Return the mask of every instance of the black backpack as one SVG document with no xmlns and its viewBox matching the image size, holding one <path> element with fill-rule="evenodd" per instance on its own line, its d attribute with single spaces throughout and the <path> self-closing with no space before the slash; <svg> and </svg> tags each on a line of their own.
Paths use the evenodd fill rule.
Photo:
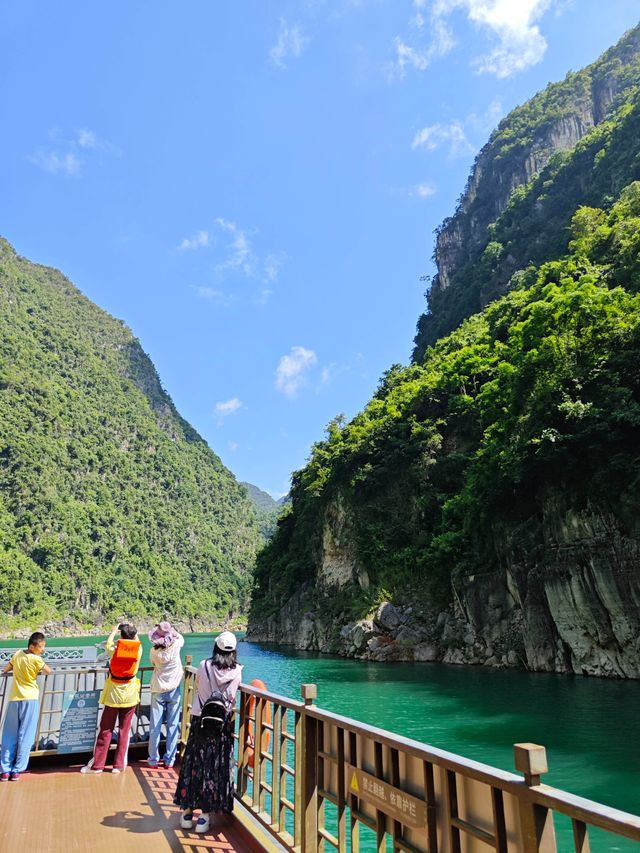
<svg viewBox="0 0 640 853">
<path fill-rule="evenodd" d="M 209 670 L 205 661 L 205 668 L 211 691 L 209 698 L 202 705 L 200 717 L 200 728 L 206 734 L 212 737 L 220 735 L 227 720 L 229 715 L 229 703 L 227 698 L 223 692 L 212 686 Z"/>
</svg>

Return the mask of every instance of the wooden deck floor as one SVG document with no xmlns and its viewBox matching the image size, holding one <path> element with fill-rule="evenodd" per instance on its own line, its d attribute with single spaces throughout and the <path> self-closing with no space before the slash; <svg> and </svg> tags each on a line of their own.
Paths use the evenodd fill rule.
<svg viewBox="0 0 640 853">
<path fill-rule="evenodd" d="M 183 830 L 179 826 L 180 811 L 172 802 L 177 777 L 174 770 L 152 769 L 141 763 L 131 765 L 123 774 L 115 775 L 108 772 L 93 776 L 81 775 L 76 768 L 31 770 L 18 781 L 0 783 L 0 851 L 6 853 L 57 853 L 61 851 L 88 851 L 92 853 L 136 852 L 187 851 L 191 853 L 246 853 L 276 849 L 266 837 L 259 841 L 254 838 L 251 820 L 239 804 L 227 824 L 214 824 L 206 836 Z"/>
</svg>

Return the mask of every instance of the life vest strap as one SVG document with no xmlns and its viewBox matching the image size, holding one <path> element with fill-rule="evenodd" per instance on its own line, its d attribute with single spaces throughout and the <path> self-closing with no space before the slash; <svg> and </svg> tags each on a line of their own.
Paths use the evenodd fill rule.
<svg viewBox="0 0 640 853">
<path fill-rule="evenodd" d="M 135 676 L 126 677 L 122 677 L 114 675 L 110 666 L 109 669 L 109 676 L 112 681 L 119 683 L 128 683 L 132 681 Z"/>
</svg>

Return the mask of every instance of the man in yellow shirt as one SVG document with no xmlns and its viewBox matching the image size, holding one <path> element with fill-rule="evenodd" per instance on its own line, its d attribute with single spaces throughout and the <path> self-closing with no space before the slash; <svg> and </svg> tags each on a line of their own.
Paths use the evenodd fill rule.
<svg viewBox="0 0 640 853">
<path fill-rule="evenodd" d="M 20 650 L 13 655 L 4 669 L 4 673 L 13 672 L 13 682 L 2 732 L 1 753 L 1 781 L 18 781 L 20 774 L 26 770 L 37 727 L 39 700 L 39 690 L 36 678 L 41 671 L 48 675 L 51 671 L 42 658 L 46 643 L 44 634 L 35 631 L 29 639 L 27 650 Z"/>
</svg>

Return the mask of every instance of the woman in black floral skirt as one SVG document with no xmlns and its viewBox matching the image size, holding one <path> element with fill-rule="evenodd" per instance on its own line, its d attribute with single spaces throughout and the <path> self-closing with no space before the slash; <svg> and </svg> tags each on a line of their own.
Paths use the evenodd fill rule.
<svg viewBox="0 0 640 853">
<path fill-rule="evenodd" d="M 237 640 L 233 633 L 225 631 L 217 637 L 211 658 L 201 661 L 196 676 L 196 688 L 192 710 L 191 728 L 180 770 L 174 802 L 184 810 L 181 820 L 181 828 L 194 829 L 194 809 L 202 812 L 195 825 L 195 832 L 206 833 L 209 829 L 211 815 L 217 813 L 231 814 L 233 808 L 234 788 L 233 759 L 233 711 L 237 691 L 241 681 L 242 667 L 237 661 Z M 222 693 L 227 704 L 228 713 L 220 731 L 214 737 L 200 726 L 200 716 L 202 708 L 215 691 Z"/>
</svg>

